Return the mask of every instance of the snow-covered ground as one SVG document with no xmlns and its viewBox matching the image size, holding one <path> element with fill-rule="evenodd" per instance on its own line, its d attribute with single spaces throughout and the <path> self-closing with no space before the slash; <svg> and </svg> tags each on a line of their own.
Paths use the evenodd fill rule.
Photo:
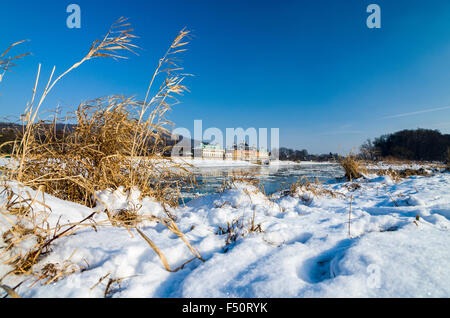
<svg viewBox="0 0 450 318">
<path fill-rule="evenodd" d="M 440 167 L 442 167 L 442 164 L 436 163 L 437 164 L 427 163 L 417 163 L 413 162 L 405 163 L 397 163 L 385 162 L 381 161 L 377 163 L 367 163 L 365 166 L 366 169 L 371 170 L 386 170 L 390 169 L 395 170 L 403 170 L 408 169 L 417 170 L 421 168 L 425 169 L 430 170 Z"/>
<path fill-rule="evenodd" d="M 83 227 L 73 235 L 62 237 L 54 242 L 51 253 L 44 256 L 34 268 L 35 273 L 49 263 L 63 264 L 69 258 L 72 263 L 84 269 L 48 285 L 34 284 L 36 277 L 9 275 L 0 282 L 11 287 L 26 279 L 15 291 L 23 297 L 103 297 L 108 278 L 123 278 L 120 284 L 113 284 L 110 289 L 112 297 L 450 297 L 450 173 L 438 173 L 430 177 L 416 176 L 394 183 L 388 176 L 378 177 L 374 175 L 351 183 L 330 183 L 322 187 L 334 192 L 337 196 L 315 195 L 309 192 L 269 199 L 252 186 L 240 183 L 223 192 L 194 199 L 185 206 L 170 210 L 177 218 L 177 225 L 189 241 L 200 253 L 205 262 L 196 259 L 175 273 L 166 271 L 159 257 L 136 230 L 107 226 L 106 216 L 100 203 L 95 220 L 100 224 L 96 227 Z M 178 267 L 193 256 L 185 243 L 165 226 L 160 223 L 147 221 L 138 226 L 159 248 L 172 268 Z M 139 205 L 141 215 L 165 216 L 164 211 L 159 204 L 150 199 L 139 200 L 137 192 L 128 196 L 118 190 L 113 193 L 105 191 L 98 195 L 111 211 Z M 92 213 L 92 209 L 46 195 L 44 203 L 52 209 L 48 222 L 54 225 L 61 216 L 60 224 L 79 221 Z M 220 229 L 239 219 L 243 227 L 235 226 L 237 238 L 226 246 L 227 234 L 221 234 Z M 254 214 L 254 225 L 260 224 L 263 231 L 247 232 Z M 0 232 L 4 232 L 9 226 L 5 216 L 1 216 Z M 0 277 L 12 269 L 8 266 L 0 265 Z M 351 206 L 350 236 L 349 231 L 349 214 Z M 32 198 L 36 192 L 29 191 Z"/>
</svg>

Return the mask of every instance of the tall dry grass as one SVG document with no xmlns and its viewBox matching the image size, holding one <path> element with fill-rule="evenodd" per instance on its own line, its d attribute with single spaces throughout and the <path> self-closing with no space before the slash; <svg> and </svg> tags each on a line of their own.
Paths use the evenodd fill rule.
<svg viewBox="0 0 450 318">
<path fill-rule="evenodd" d="M 178 228 L 167 206 L 178 206 L 181 196 L 181 187 L 192 187 L 195 182 L 192 172 L 183 166 L 163 157 L 170 149 L 166 142 L 171 122 L 166 119 L 167 112 L 178 102 L 177 97 L 187 90 L 183 83 L 185 77 L 176 57 L 187 49 L 189 30 L 181 30 L 158 63 L 150 81 L 144 101 L 129 97 L 113 96 L 96 99 L 82 103 L 70 117 L 75 123 L 58 130 L 58 114 L 50 121 L 41 120 L 39 116 L 43 103 L 58 82 L 87 61 L 97 58 L 125 59 L 124 52 L 134 53 L 138 47 L 131 41 L 136 37 L 126 19 L 120 18 L 111 27 L 103 38 L 94 42 L 85 56 L 56 77 L 54 67 L 43 91 L 38 95 L 41 69 L 39 65 L 31 99 L 21 117 L 22 123 L 15 133 L 17 138 L 13 141 L 2 144 L 0 148 L 10 147 L 11 163 L 2 175 L 4 201 L 0 209 L 1 216 L 10 221 L 8 230 L 4 231 L 2 239 L 7 245 L 1 248 L 0 258 L 14 269 L 5 275 L 0 280 L 10 274 L 32 274 L 45 283 L 51 283 L 74 271 L 69 262 L 62 264 L 48 264 L 39 273 L 35 273 L 33 268 L 56 240 L 77 230 L 85 222 L 91 219 L 95 213 L 75 224 L 58 224 L 53 228 L 47 224 L 45 215 L 48 211 L 35 211 L 33 207 L 40 204 L 35 199 L 12 192 L 6 182 L 14 180 L 41 193 L 45 192 L 60 198 L 93 207 L 100 200 L 97 196 L 98 191 L 123 187 L 124 191 L 132 189 L 139 190 L 142 196 L 151 196 L 161 203 L 168 216 L 157 220 L 184 241 L 196 258 L 203 260 L 197 250 L 191 246 L 184 235 Z M 140 219 L 134 211 L 121 211 L 116 216 L 106 210 L 112 225 L 138 228 Z M 17 42 L 0 56 L 0 69 L 5 71 L 15 65 L 11 62 L 28 54 L 24 54 L 8 59 L 2 59 L 10 49 L 23 42 Z M 32 248 L 21 249 L 21 242 L 33 241 Z M 159 85 L 152 94 L 153 89 L 157 82 Z M 49 208 L 42 202 L 43 210 Z"/>
<path fill-rule="evenodd" d="M 176 96 L 186 91 L 181 67 L 177 65 L 176 55 L 184 51 L 188 42 L 184 40 L 189 36 L 189 31 L 182 29 L 159 62 L 150 82 L 144 102 L 122 96 L 114 96 L 92 100 L 81 104 L 73 115 L 76 124 L 63 130 L 55 129 L 58 121 L 56 114 L 52 122 L 39 120 L 39 111 L 46 97 L 62 78 L 85 62 L 95 58 L 108 57 L 119 59 L 127 58 L 121 54 L 125 51 L 133 52 L 138 47 L 131 42 L 135 37 L 127 20 L 122 18 L 115 22 L 102 40 L 96 40 L 82 59 L 53 80 L 55 68 L 53 70 L 41 96 L 36 98 L 41 66 L 39 66 L 32 98 L 24 115 L 21 129 L 18 133 L 19 138 L 13 142 L 12 158 L 17 167 L 8 172 L 8 179 L 16 180 L 35 189 L 43 186 L 45 191 L 62 199 L 84 204 L 93 208 L 97 201 L 96 192 L 107 189 L 116 189 L 122 185 L 125 189 L 138 189 L 143 196 L 152 196 L 164 204 L 175 206 L 179 203 L 181 186 L 192 186 L 194 181 L 193 177 L 189 170 L 161 156 L 170 149 L 166 142 L 170 124 L 165 115 L 177 101 Z M 150 93 L 157 78 L 162 76 L 161 85 L 151 98 Z"/>
</svg>

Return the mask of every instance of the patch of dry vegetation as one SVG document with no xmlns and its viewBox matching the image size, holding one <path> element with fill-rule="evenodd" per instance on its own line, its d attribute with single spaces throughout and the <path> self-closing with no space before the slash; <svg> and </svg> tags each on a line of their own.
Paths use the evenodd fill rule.
<svg viewBox="0 0 450 318">
<path fill-rule="evenodd" d="M 50 208 L 43 202 L 37 199 L 40 192 L 39 190 L 33 198 L 27 191 L 16 193 L 6 184 L 0 194 L 4 203 L 0 208 L 0 223 L 2 230 L 2 240 L 4 245 L 1 248 L 0 257 L 4 264 L 11 266 L 12 270 L 0 277 L 0 281 L 10 274 L 19 275 L 32 275 L 38 278 L 38 281 L 43 280 L 46 284 L 57 280 L 69 274 L 74 272 L 74 266 L 69 270 L 69 260 L 59 267 L 56 263 L 52 265 L 47 264 L 40 269 L 35 270 L 35 265 L 46 255 L 51 251 L 51 247 L 54 242 L 61 238 L 72 234 L 81 227 L 86 226 L 93 226 L 85 221 L 91 220 L 95 213 L 93 213 L 79 222 L 71 224 L 59 224 L 59 221 L 54 227 L 50 226 L 48 219 L 51 213 Z"/>
<path fill-rule="evenodd" d="M 254 208 L 253 210 L 252 218 L 245 224 L 244 218 L 238 218 L 231 221 L 227 223 L 225 227 L 219 226 L 218 231 L 215 233 L 218 235 L 226 235 L 225 244 L 227 246 L 237 241 L 238 237 L 244 237 L 252 233 L 264 233 L 261 223 L 255 223 L 255 215 L 256 213 Z"/>
<path fill-rule="evenodd" d="M 224 180 L 220 192 L 224 192 L 226 190 L 236 188 L 238 183 L 247 184 L 256 188 L 263 193 L 265 193 L 264 188 L 259 179 L 253 174 L 249 172 L 235 172 L 230 175 L 232 176 L 225 179 Z"/>
<path fill-rule="evenodd" d="M 14 143 L 12 157 L 17 163 L 17 168 L 8 173 L 8 179 L 18 181 L 35 189 L 41 186 L 45 187 L 45 191 L 62 199 L 80 203 L 92 207 L 96 203 L 95 191 L 115 188 L 122 186 L 128 189 L 137 188 L 143 196 L 151 196 L 166 204 L 175 206 L 179 203 L 180 185 L 193 185 L 193 175 L 185 168 L 160 155 L 169 150 L 164 138 L 168 133 L 166 113 L 176 101 L 175 95 L 181 94 L 187 89 L 182 83 L 183 78 L 178 72 L 182 69 L 175 64 L 174 54 L 183 51 L 186 44 L 183 40 L 190 33 L 184 29 L 180 32 L 159 64 L 153 76 L 148 92 L 156 77 L 163 72 L 166 76 L 154 97 L 148 98 L 149 94 L 143 102 L 121 96 L 101 98 L 81 104 L 74 115 L 76 122 L 75 128 L 62 131 L 56 129 L 57 117 L 50 123 L 38 120 L 38 111 L 43 101 L 56 83 L 65 75 L 85 62 L 96 57 L 125 58 L 118 53 L 124 50 L 130 51 L 137 47 L 130 41 L 135 37 L 124 19 L 119 19 L 112 27 L 103 40 L 94 42 L 86 56 L 52 82 L 52 74 L 38 103 L 34 104 L 36 90 L 23 118 L 22 130 L 18 132 L 19 137 Z M 36 88 L 39 78 L 39 73 L 36 82 Z"/>
<path fill-rule="evenodd" d="M 303 177 L 299 179 L 294 183 L 290 185 L 289 189 L 282 190 L 282 195 L 288 195 L 299 198 L 306 204 L 310 204 L 314 197 L 327 196 L 333 198 L 345 197 L 345 195 L 339 192 L 330 190 L 323 187 L 323 186 L 316 178 L 314 182 L 311 182 L 307 177 L 303 176 Z"/>
<path fill-rule="evenodd" d="M 174 270 L 170 268 L 163 255 L 156 246 L 138 227 L 143 220 L 155 221 L 163 224 L 184 242 L 197 259 L 204 260 L 179 229 L 166 206 L 173 207 L 179 204 L 181 196 L 181 187 L 194 187 L 195 181 L 192 172 L 182 165 L 173 162 L 162 155 L 171 151 L 166 142 L 171 122 L 167 120 L 166 114 L 178 101 L 176 97 L 187 90 L 183 83 L 185 75 L 181 73 L 182 69 L 177 63 L 177 55 L 185 50 L 190 31 L 181 30 L 159 62 L 149 84 L 145 99 L 141 101 L 122 96 L 111 96 L 82 103 L 70 118 L 75 124 L 66 126 L 63 130 L 57 129 L 58 119 L 56 112 L 53 121 L 39 120 L 40 107 L 55 85 L 69 73 L 91 59 L 104 58 L 125 59 L 121 52 L 134 52 L 138 47 L 131 42 L 136 37 L 126 20 L 121 18 L 112 25 L 105 37 L 94 42 L 85 56 L 56 78 L 54 67 L 41 96 L 37 92 L 41 69 L 39 65 L 31 100 L 21 118 L 23 123 L 13 132 L 17 139 L 1 144 L 0 149 L 8 149 L 12 164 L 3 172 L 1 219 L 3 231 L 0 257 L 4 263 L 12 267 L 12 271 L 1 277 L 0 281 L 10 274 L 36 276 L 38 282 L 49 284 L 83 268 L 77 267 L 68 260 L 62 263 L 49 263 L 37 269 L 35 265 L 50 251 L 53 243 L 62 237 L 72 234 L 82 226 L 92 226 L 96 231 L 97 223 L 87 224 L 97 212 L 74 224 L 57 224 L 52 228 L 47 220 L 51 212 L 49 207 L 36 199 L 39 193 L 47 193 L 63 199 L 93 207 L 100 201 L 95 193 L 108 189 L 114 190 L 123 187 L 125 191 L 133 189 L 139 191 L 142 197 L 149 196 L 159 201 L 169 218 L 148 217 L 138 213 L 140 208 L 122 210 L 112 215 L 106 211 L 111 225 L 130 229 L 135 228 L 161 258 L 167 270 L 172 272 L 178 270 L 191 260 Z M 38 190 L 35 197 L 17 194 L 7 185 L 7 181 L 18 181 L 21 186 Z M 16 42 L 0 56 L 0 70 L 6 71 L 13 66 L 13 61 L 28 54 L 24 54 L 11 58 L 4 58 L 9 49 L 23 42 Z M 153 96 L 151 93 L 157 82 L 159 86 Z M 14 287 L 10 290 L 10 295 L 14 295 Z"/>
<path fill-rule="evenodd" d="M 345 177 L 348 181 L 352 181 L 352 180 L 361 178 L 366 171 L 365 170 L 360 163 L 354 156 L 350 155 L 340 160 L 340 163 L 345 172 Z"/>
<path fill-rule="evenodd" d="M 388 176 L 395 182 L 401 181 L 403 179 L 414 176 L 431 176 L 434 172 L 430 172 L 424 168 L 414 169 L 409 168 L 403 169 L 394 169 L 390 167 L 391 168 L 385 169 L 370 169 L 370 172 L 374 173 L 380 176 Z M 434 168 L 433 171 L 436 171 L 437 168 Z"/>
</svg>

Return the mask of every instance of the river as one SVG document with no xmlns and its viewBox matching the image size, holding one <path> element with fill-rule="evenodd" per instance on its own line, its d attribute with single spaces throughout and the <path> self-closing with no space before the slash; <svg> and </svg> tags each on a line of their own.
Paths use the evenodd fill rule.
<svg viewBox="0 0 450 318">
<path fill-rule="evenodd" d="M 303 177 L 307 177 L 311 182 L 317 178 L 320 182 L 326 182 L 334 180 L 335 178 L 342 177 L 344 173 L 340 165 L 335 163 L 311 163 L 303 162 L 299 165 L 279 166 L 260 166 L 238 167 L 201 167 L 193 169 L 197 181 L 198 187 L 193 193 L 187 193 L 184 197 L 186 202 L 199 195 L 211 194 L 216 192 L 221 189 L 225 180 L 233 175 L 246 174 L 258 179 L 263 187 L 266 194 L 271 194 L 279 190 L 284 186 L 291 184 Z"/>
</svg>

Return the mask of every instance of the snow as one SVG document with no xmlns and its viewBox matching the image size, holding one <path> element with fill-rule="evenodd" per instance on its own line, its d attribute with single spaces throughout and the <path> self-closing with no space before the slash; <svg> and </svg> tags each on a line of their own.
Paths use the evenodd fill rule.
<svg viewBox="0 0 450 318">
<path fill-rule="evenodd" d="M 373 163 L 367 163 L 365 166 L 366 169 L 371 170 L 386 170 L 390 169 L 395 170 L 406 170 L 404 169 L 418 170 L 422 168 L 426 170 L 432 170 L 442 166 L 442 164 L 440 163 L 417 163 L 413 162 L 407 163 L 394 163 L 379 161 L 381 162 Z"/>
<path fill-rule="evenodd" d="M 268 198 L 253 186 L 241 183 L 223 192 L 197 198 L 180 207 L 169 210 L 177 219 L 177 225 L 205 261 L 196 259 L 175 273 L 166 271 L 159 257 L 134 229 L 129 230 L 108 225 L 105 204 L 111 212 L 140 205 L 139 215 L 165 216 L 162 206 L 151 198 L 140 199 L 138 191 L 102 191 L 97 194 L 101 201 L 95 210 L 45 195 L 45 203 L 52 209 L 48 221 L 53 226 L 61 216 L 60 224 L 79 221 L 94 211 L 98 211 L 94 218 L 99 225 L 95 229 L 90 226 L 81 227 L 74 235 L 64 236 L 53 243 L 51 253 L 45 255 L 35 267 L 35 272 L 50 262 L 62 264 L 68 259 L 79 268 L 85 268 L 49 285 L 33 284 L 37 278 L 9 275 L 1 283 L 13 287 L 27 278 L 15 291 L 24 297 L 103 297 L 107 279 L 98 284 L 100 278 L 108 274 L 108 278 L 123 278 L 122 284 L 111 286 L 111 297 L 450 297 L 450 186 L 450 173 L 436 173 L 432 176 L 414 176 L 395 183 L 387 176 L 356 180 L 359 187 L 351 187 L 349 183 L 336 181 L 325 184 L 324 188 L 342 194 L 335 197 L 306 193 Z M 181 239 L 159 222 L 147 221 L 139 227 L 161 249 L 172 269 L 176 268 L 194 256 Z M 226 246 L 226 234 L 220 235 L 219 227 L 224 228 L 239 218 L 244 225 L 235 229 L 239 237 Z M 254 214 L 254 224 L 260 224 L 264 232 L 252 232 L 248 230 Z M 36 192 L 13 184 L 15 191 L 29 192 L 33 198 Z M 0 265 L 0 278 L 11 269 L 8 265 Z M 4 232 L 9 224 L 1 216 L 0 231 Z M 348 217 L 351 203 L 350 236 Z"/>
</svg>

